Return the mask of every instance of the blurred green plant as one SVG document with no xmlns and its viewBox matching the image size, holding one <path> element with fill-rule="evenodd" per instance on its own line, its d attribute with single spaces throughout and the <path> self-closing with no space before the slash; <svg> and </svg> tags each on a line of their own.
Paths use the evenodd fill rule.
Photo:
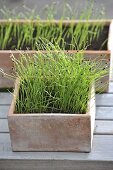
<svg viewBox="0 0 113 170">
<path fill-rule="evenodd" d="M 64 2 L 62 15 L 57 25 L 54 21 L 58 13 L 56 6 L 58 4 L 54 3 L 53 2 L 50 6 L 46 6 L 43 10 L 43 13 L 47 22 L 42 22 L 41 18 L 38 14 L 37 15 L 35 10 L 32 10 L 25 6 L 24 7 L 25 10 L 24 13 L 19 12 L 17 16 L 16 14 L 15 16 L 16 10 L 9 10 L 5 7 L 3 7 L 5 8 L 0 10 L 1 12 L 4 16 L 4 18 L 8 19 L 6 23 L 0 23 L 0 49 L 6 49 L 10 50 L 21 49 L 25 50 L 28 49 L 32 50 L 36 50 L 36 44 L 40 38 L 44 38 L 48 39 L 51 43 L 55 44 L 56 41 L 62 49 L 71 50 L 80 50 L 86 48 L 91 45 L 91 41 L 98 40 L 99 34 L 102 32 L 104 24 L 94 23 L 92 25 L 87 21 L 92 18 L 93 14 L 93 10 L 94 4 L 91 0 L 91 2 L 87 4 L 86 8 L 82 11 L 79 17 L 79 21 L 86 20 L 86 23 L 78 22 L 76 25 L 73 21 L 72 23 L 71 20 L 76 20 L 77 10 L 73 10 L 71 6 L 65 1 Z M 18 23 L 20 22 L 16 21 L 21 19 L 25 19 L 27 23 Z M 63 21 L 68 19 L 69 23 L 70 24 L 64 24 Z M 101 18 L 99 13 L 97 13 L 96 16 L 99 20 Z M 12 19 L 15 19 L 15 22 L 12 22 Z M 35 19 L 35 23 L 32 21 Z"/>
</svg>

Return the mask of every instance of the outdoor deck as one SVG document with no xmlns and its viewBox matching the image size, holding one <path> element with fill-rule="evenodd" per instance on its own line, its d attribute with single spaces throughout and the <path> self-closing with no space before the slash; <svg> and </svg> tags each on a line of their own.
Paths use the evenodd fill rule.
<svg viewBox="0 0 113 170">
<path fill-rule="evenodd" d="M 12 152 L 11 147 L 9 132 L 7 119 L 7 115 L 8 111 L 11 101 L 11 94 L 9 93 L 0 93 L 0 170 L 55 170 L 113 170 L 113 84 L 112 81 L 110 84 L 110 88 L 109 93 L 105 94 L 96 95 L 96 103 L 97 107 L 96 114 L 96 119 L 94 136 L 92 152 L 90 153 L 84 153 L 64 152 Z"/>
</svg>

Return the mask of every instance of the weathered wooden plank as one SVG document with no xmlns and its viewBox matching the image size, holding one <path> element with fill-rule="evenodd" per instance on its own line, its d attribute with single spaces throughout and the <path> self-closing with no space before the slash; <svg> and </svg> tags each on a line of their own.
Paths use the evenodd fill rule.
<svg viewBox="0 0 113 170">
<path fill-rule="evenodd" d="M 96 119 L 99 120 L 113 120 L 113 107 L 96 107 Z"/>
<path fill-rule="evenodd" d="M 44 160 L 57 160 L 55 161 L 62 160 L 70 160 L 68 161 L 74 160 L 72 161 L 76 160 L 95 161 L 93 160 L 104 161 L 113 161 L 113 135 L 94 135 L 93 145 L 92 152 L 88 153 L 67 152 L 12 152 L 11 150 L 11 146 L 10 141 L 9 134 L 0 134 L 0 139 L 3 139 L 1 140 L 0 141 L 0 147 L 1 149 L 3 145 L 4 150 L 0 150 L 0 160 L 3 159 L 11 160 L 9 159 L 20 160 L 18 159 L 23 160 L 21 159 L 28 160 L 35 160 L 39 161 Z"/>
<path fill-rule="evenodd" d="M 113 82 L 110 82 L 109 85 L 109 93 L 113 93 Z"/>
<path fill-rule="evenodd" d="M 109 107 L 113 106 L 113 94 L 97 94 L 96 97 L 96 105 L 99 106 L 111 106 Z"/>
<path fill-rule="evenodd" d="M 7 105 L 11 104 L 12 98 L 12 94 L 10 93 L 0 92 L 0 105 Z"/>
<path fill-rule="evenodd" d="M 3 157 L 2 156 L 1 152 L 4 151 L 2 152 L 6 151 L 9 152 L 7 151 L 11 151 L 11 144 L 10 137 L 9 133 L 0 133 L 0 151 L 1 157 Z M 1 159 L 1 158 L 0 158 L 0 159 Z"/>
<path fill-rule="evenodd" d="M 104 161 L 106 162 L 100 161 L 82 161 L 74 160 L 70 161 L 63 159 L 65 160 L 61 160 L 63 161 L 57 160 L 58 161 L 51 159 L 53 160 L 39 160 L 41 161 L 33 160 L 0 160 L 0 164 L 1 170 L 38 170 L 36 169 L 41 170 L 112 170 L 113 168 L 113 162 L 111 161 Z"/>
<path fill-rule="evenodd" d="M 4 133 L 9 132 L 8 123 L 7 119 L 0 119 L 0 133 Z"/>
<path fill-rule="evenodd" d="M 9 109 L 10 105 L 0 105 L 0 119 L 3 118 L 7 118 L 7 116 Z"/>
<path fill-rule="evenodd" d="M 113 135 L 113 121 L 103 121 L 97 120 L 95 123 L 95 130 L 94 134 L 99 134 L 97 135 L 101 134 L 104 135 L 102 134 L 107 135 Z"/>
</svg>

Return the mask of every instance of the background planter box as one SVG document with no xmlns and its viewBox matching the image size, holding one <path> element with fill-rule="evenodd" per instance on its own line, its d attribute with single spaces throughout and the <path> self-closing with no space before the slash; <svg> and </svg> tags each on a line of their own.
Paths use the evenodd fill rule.
<svg viewBox="0 0 113 170">
<path fill-rule="evenodd" d="M 92 86 L 90 94 L 90 99 L 88 103 L 88 109 L 86 114 L 56 114 L 58 113 L 53 114 L 49 113 L 45 114 L 33 113 L 35 114 L 16 114 L 15 111 L 15 106 L 16 100 L 19 90 L 19 82 L 17 79 L 15 87 L 14 96 L 9 112 L 8 116 L 8 120 L 10 133 L 12 146 L 13 151 L 69 151 L 86 152 L 90 152 L 91 150 L 93 135 L 95 116 L 95 95 L 94 86 Z"/>
<path fill-rule="evenodd" d="M 8 33 L 11 34 L 13 30 L 13 34 L 11 36 L 10 42 L 4 41 L 8 43 L 6 46 L 1 47 L 2 45 L 1 46 L 0 44 L 0 49 L 4 48 L 6 50 L 15 50 L 16 46 L 17 46 L 17 42 L 19 38 L 18 32 L 12 29 L 17 29 L 18 26 L 19 28 L 18 27 L 19 35 L 21 31 L 25 29 L 24 34 L 26 31 L 26 26 L 30 28 L 27 31 L 29 31 L 28 33 L 33 30 L 32 37 L 35 38 L 37 33 L 35 32 L 41 27 L 44 31 L 45 32 L 47 28 L 47 31 L 53 29 L 57 28 L 61 30 L 59 31 L 63 30 L 61 38 L 62 37 L 65 41 L 65 50 L 69 50 L 69 48 L 70 48 L 68 44 L 70 44 L 72 36 L 71 35 L 73 31 L 69 31 L 68 34 L 68 36 L 64 36 L 67 30 L 71 29 L 70 28 L 76 31 L 76 27 L 79 23 L 79 25 L 82 32 L 82 30 L 83 25 L 85 28 L 84 32 L 86 30 L 96 31 L 94 28 L 96 25 L 100 27 L 101 25 L 102 27 L 102 28 L 99 34 L 98 39 L 91 40 L 91 43 L 88 43 L 87 50 L 107 50 L 107 42 L 109 31 L 109 26 L 111 22 L 110 20 L 69 20 L 70 21 L 66 20 L 18 20 L 14 19 L 16 20 L 0 20 L 0 27 L 1 25 L 4 32 L 7 31 L 7 27 L 10 26 L 9 30 L 8 28 Z M 21 47 L 17 47 L 22 49 L 20 50 L 26 50 L 26 47 L 32 50 L 32 48 L 31 44 L 28 43 L 23 46 L 21 43 Z M 46 34 L 42 35 L 41 32 L 37 32 L 41 35 L 37 37 L 39 38 L 41 36 L 48 38 Z M 57 36 L 55 35 L 51 33 L 51 36 Z M 88 36 L 90 36 L 91 35 L 89 31 L 89 33 Z M 13 28 L 13 26 L 16 26 L 16 28 Z M 72 44 L 75 46 L 76 48 L 76 44 Z M 93 26 L 93 30 L 91 30 L 91 29 Z M 98 29 L 96 30 L 99 31 Z M 15 45 L 14 47 L 12 46 Z M 24 43 L 26 43 L 25 41 Z M 50 39 L 50 36 L 49 37 Z M 60 45 L 61 47 L 61 44 Z"/>
<path fill-rule="evenodd" d="M 107 38 L 108 40 L 108 46 L 109 44 L 109 39 L 110 39 L 109 29 L 111 21 L 107 20 L 108 21 L 102 20 L 93 20 L 88 22 L 92 25 L 96 23 L 96 24 L 100 24 L 100 22 L 103 26 L 103 30 L 99 37 L 98 41 L 96 41 L 92 42 L 90 48 L 87 49 L 84 53 L 85 53 L 85 57 L 86 59 L 90 59 L 92 60 L 98 57 L 99 58 L 96 60 L 100 61 L 100 59 L 103 63 L 103 67 L 109 67 L 111 58 L 112 57 L 111 52 L 107 49 L 109 49 L 107 46 L 107 40 L 106 42 L 101 51 L 100 49 L 101 45 Z M 14 68 L 13 63 L 10 58 L 11 54 L 15 54 L 13 55 L 18 58 L 20 55 L 20 51 L 0 50 L 0 68 L 1 68 L 8 74 L 14 73 L 13 66 Z M 5 24 L 9 22 L 12 23 L 23 24 L 32 22 L 34 25 L 38 22 L 42 24 L 46 24 L 50 21 L 41 20 L 43 21 L 32 21 L 26 20 L 28 21 L 22 20 L 14 20 L 10 21 L 6 20 L 2 20 L 1 19 L 0 24 Z M 0 88 L 10 88 L 14 87 L 14 81 L 12 80 L 10 80 L 5 77 L 0 73 L 0 80 L 1 78 L 0 84 Z M 66 27 L 70 27 L 68 26 L 72 23 L 76 26 L 77 24 L 81 22 L 81 23 L 86 24 L 86 21 L 74 20 L 70 21 L 63 21 L 63 25 Z M 109 75 L 104 77 L 98 82 L 102 85 L 106 83 L 104 82 L 109 82 Z M 32 56 L 37 51 L 32 51 L 32 50 L 30 51 L 24 51 Z M 59 21 L 51 21 L 52 24 L 58 25 Z M 78 51 L 74 50 L 72 51 L 68 50 L 68 53 L 75 53 Z M 104 90 L 104 92 L 108 91 L 108 84 Z"/>
</svg>

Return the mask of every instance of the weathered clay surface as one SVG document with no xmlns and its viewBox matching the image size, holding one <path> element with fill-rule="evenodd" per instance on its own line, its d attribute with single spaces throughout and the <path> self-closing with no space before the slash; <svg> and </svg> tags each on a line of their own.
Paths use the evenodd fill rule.
<svg viewBox="0 0 113 170">
<path fill-rule="evenodd" d="M 94 89 L 92 88 L 91 94 L 91 98 L 88 103 L 88 110 L 86 114 L 54 114 L 46 113 L 48 114 L 38 114 L 40 113 L 34 114 L 18 114 L 14 113 L 14 112 L 16 97 L 18 93 L 19 85 L 17 80 L 14 93 L 14 96 L 10 109 L 8 117 L 9 128 L 10 132 L 11 139 L 13 151 L 68 151 L 89 152 L 91 149 L 93 134 L 94 127 L 95 113 L 95 102 Z"/>
</svg>

